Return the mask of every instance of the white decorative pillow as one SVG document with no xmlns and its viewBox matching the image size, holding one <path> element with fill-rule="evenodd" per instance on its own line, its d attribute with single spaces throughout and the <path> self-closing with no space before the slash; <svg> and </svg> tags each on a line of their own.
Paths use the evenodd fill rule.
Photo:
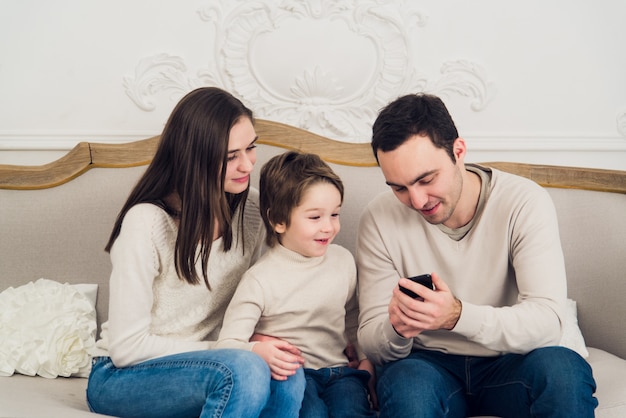
<svg viewBox="0 0 626 418">
<path fill-rule="evenodd" d="M 43 278 L 16 288 L 8 288 L 0 294 L 0 376 L 10 376 L 15 372 L 31 376 L 38 375 L 48 378 L 76 376 L 81 377 L 88 377 L 91 366 L 91 357 L 90 352 L 95 346 L 96 323 L 95 300 L 98 285 L 68 285 Z"/>
<path fill-rule="evenodd" d="M 569 348 L 576 352 L 584 358 L 588 358 L 589 354 L 583 337 L 578 325 L 577 314 L 577 306 L 576 301 L 567 298 L 565 309 L 565 316 L 563 326 L 563 334 L 559 345 L 565 347 Z"/>
</svg>

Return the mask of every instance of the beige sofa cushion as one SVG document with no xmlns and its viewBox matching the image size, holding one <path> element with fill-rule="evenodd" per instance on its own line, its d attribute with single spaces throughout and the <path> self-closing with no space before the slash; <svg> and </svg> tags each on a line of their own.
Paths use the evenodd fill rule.
<svg viewBox="0 0 626 418">
<path fill-rule="evenodd" d="M 593 348 L 589 348 L 589 354 L 588 362 L 592 365 L 593 373 L 598 389 L 596 396 L 599 401 L 599 406 L 596 411 L 596 418 L 626 418 L 626 361 L 605 351 Z"/>
<path fill-rule="evenodd" d="M 108 317 L 108 283 L 111 269 L 109 256 L 104 250 L 116 216 L 132 187 L 146 166 L 111 169 L 93 168 L 72 181 L 53 188 L 38 190 L 0 190 L 0 230 L 2 234 L 0 241 L 0 277 L 3 287 L 1 291 L 10 286 L 16 287 L 40 278 L 44 278 L 70 284 L 89 283 L 98 283 L 97 316 L 99 324 Z"/>
</svg>

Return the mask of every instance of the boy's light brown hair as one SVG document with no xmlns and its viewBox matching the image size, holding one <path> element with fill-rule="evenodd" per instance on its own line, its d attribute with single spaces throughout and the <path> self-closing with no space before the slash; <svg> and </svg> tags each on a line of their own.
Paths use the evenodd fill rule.
<svg viewBox="0 0 626 418">
<path fill-rule="evenodd" d="M 279 243 L 279 237 L 273 228 L 278 224 L 284 223 L 288 227 L 290 223 L 291 211 L 299 205 L 304 194 L 309 187 L 320 182 L 324 182 L 334 185 L 339 192 L 343 203 L 344 189 L 342 181 L 324 161 L 317 154 L 303 153 L 295 151 L 289 151 L 271 158 L 261 169 L 259 184 L 260 194 L 260 211 L 266 230 L 266 242 L 268 246 L 272 247 Z"/>
</svg>

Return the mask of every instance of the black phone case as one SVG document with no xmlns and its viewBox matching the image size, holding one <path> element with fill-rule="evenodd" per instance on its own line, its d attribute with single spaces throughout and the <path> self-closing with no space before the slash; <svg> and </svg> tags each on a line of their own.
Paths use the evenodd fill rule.
<svg viewBox="0 0 626 418">
<path fill-rule="evenodd" d="M 430 274 L 423 274 L 417 276 L 409 277 L 408 279 L 421 284 L 429 288 L 434 290 L 432 282 L 432 278 Z M 400 286 L 400 290 L 407 295 L 415 299 L 424 300 L 420 296 L 412 291 Z"/>
</svg>

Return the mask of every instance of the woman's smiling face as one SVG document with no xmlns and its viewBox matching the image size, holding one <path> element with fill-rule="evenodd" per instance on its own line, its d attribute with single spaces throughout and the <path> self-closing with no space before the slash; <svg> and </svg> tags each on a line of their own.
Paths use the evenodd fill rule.
<svg viewBox="0 0 626 418">
<path fill-rule="evenodd" d="M 246 117 L 242 117 L 233 126 L 230 131 L 229 137 L 226 174 L 224 184 L 224 190 L 229 193 L 238 194 L 246 190 L 249 184 L 250 176 L 256 161 L 256 145 L 257 135 L 250 119 Z"/>
</svg>

